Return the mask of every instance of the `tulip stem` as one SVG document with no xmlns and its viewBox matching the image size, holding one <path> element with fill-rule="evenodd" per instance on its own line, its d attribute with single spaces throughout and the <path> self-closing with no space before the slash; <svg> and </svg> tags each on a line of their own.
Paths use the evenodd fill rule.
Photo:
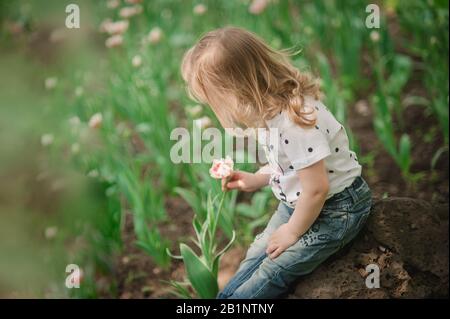
<svg viewBox="0 0 450 319">
<path fill-rule="evenodd" d="M 215 236 L 216 232 L 217 224 L 218 224 L 221 213 L 223 206 L 224 201 L 226 194 L 227 191 L 225 190 L 222 195 L 221 199 L 219 203 L 217 214 L 215 220 L 215 222 L 213 226 L 213 230 L 212 233 L 213 237 Z"/>
</svg>

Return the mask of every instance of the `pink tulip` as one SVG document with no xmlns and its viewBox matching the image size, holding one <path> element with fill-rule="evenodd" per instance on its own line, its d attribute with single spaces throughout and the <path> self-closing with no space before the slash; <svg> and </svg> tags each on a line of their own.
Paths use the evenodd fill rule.
<svg viewBox="0 0 450 319">
<path fill-rule="evenodd" d="M 56 77 L 50 77 L 45 79 L 45 88 L 48 90 L 54 89 L 57 86 L 58 80 Z"/>
<path fill-rule="evenodd" d="M 111 35 L 118 34 L 123 34 L 128 29 L 129 25 L 129 24 L 128 20 L 122 20 L 115 22 L 113 22 L 109 19 L 107 19 L 101 23 L 100 27 L 100 31 Z"/>
<path fill-rule="evenodd" d="M 125 18 L 129 18 L 131 17 L 139 14 L 142 13 L 142 6 L 138 5 L 133 6 L 127 7 L 122 8 L 119 12 L 120 17 Z"/>
<path fill-rule="evenodd" d="M 52 144 L 54 140 L 54 136 L 51 134 L 45 134 L 41 136 L 41 144 L 44 146 L 48 146 Z"/>
<path fill-rule="evenodd" d="M 251 14 L 258 15 L 262 13 L 265 10 L 269 3 L 269 0 L 253 0 L 251 4 L 250 3 L 249 11 Z"/>
<path fill-rule="evenodd" d="M 89 123 L 89 127 L 95 129 L 100 128 L 102 124 L 103 120 L 103 118 L 101 113 L 96 113 L 90 118 Z"/>
<path fill-rule="evenodd" d="M 370 34 L 370 38 L 372 41 L 373 42 L 378 42 L 380 40 L 380 36 L 379 32 L 375 31 L 372 31 Z"/>
<path fill-rule="evenodd" d="M 229 176 L 230 176 L 233 171 L 233 168 L 234 164 L 232 159 L 228 156 L 224 159 L 222 157 L 222 159 L 217 160 L 217 159 L 213 160 L 213 162 L 212 166 L 209 171 L 210 174 L 212 178 L 219 179 L 225 178 Z"/>
<path fill-rule="evenodd" d="M 138 68 L 137 67 L 141 66 L 142 62 L 142 59 L 140 55 L 137 55 L 132 58 L 132 63 L 133 67 L 134 67 Z"/>
<path fill-rule="evenodd" d="M 207 116 L 204 116 L 200 118 L 194 120 L 194 125 L 201 129 L 204 129 L 211 126 L 212 124 L 212 123 L 211 119 Z"/>
<path fill-rule="evenodd" d="M 156 27 L 152 29 L 148 35 L 148 42 L 152 44 L 156 44 L 156 43 L 160 42 L 160 41 L 162 37 L 162 30 L 158 27 Z"/>
<path fill-rule="evenodd" d="M 118 0 L 109 0 L 107 3 L 107 8 L 110 9 L 115 9 L 119 7 L 120 3 L 120 1 Z"/>
<path fill-rule="evenodd" d="M 207 9 L 207 7 L 203 4 L 199 4 L 194 7 L 193 11 L 195 15 L 202 15 L 206 13 Z"/>
<path fill-rule="evenodd" d="M 118 47 L 122 45 L 123 43 L 123 37 L 120 35 L 116 35 L 109 37 L 105 42 L 106 47 L 111 48 Z"/>
<path fill-rule="evenodd" d="M 99 26 L 99 30 L 101 33 L 105 33 L 108 32 L 108 29 L 111 23 L 113 23 L 111 19 L 110 18 L 106 18 L 108 19 L 105 19 L 101 22 Z"/>
<path fill-rule="evenodd" d="M 56 226 L 46 227 L 44 234 L 46 239 L 52 239 L 56 237 L 58 230 L 58 228 Z"/>
</svg>

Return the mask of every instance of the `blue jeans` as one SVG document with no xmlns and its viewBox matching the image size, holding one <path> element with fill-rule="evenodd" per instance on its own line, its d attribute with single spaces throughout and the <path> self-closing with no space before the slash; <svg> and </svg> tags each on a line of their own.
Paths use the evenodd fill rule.
<svg viewBox="0 0 450 319">
<path fill-rule="evenodd" d="M 319 216 L 307 232 L 293 245 L 275 259 L 270 259 L 265 252 L 268 240 L 272 233 L 281 225 L 288 222 L 294 210 L 281 202 L 264 231 L 258 235 L 248 249 L 245 259 L 241 263 L 239 269 L 217 298 L 222 299 L 228 298 L 233 299 L 276 298 L 287 292 L 291 284 L 295 282 L 299 277 L 310 273 L 330 256 L 334 254 L 355 237 L 363 226 L 369 215 L 372 201 L 371 192 L 367 184 L 361 177 L 357 177 L 352 185 L 341 192 L 334 195 L 326 201 Z"/>
</svg>

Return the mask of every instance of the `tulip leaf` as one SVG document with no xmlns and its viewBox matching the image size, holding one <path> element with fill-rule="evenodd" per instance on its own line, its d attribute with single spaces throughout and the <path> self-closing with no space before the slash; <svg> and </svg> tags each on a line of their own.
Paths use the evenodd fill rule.
<svg viewBox="0 0 450 319">
<path fill-rule="evenodd" d="M 218 286 L 217 281 L 215 277 L 210 270 L 195 253 L 191 248 L 184 244 L 180 244 L 180 251 L 183 258 L 187 275 L 190 282 L 200 298 L 206 299 L 211 298 L 215 298 L 218 292 Z"/>
</svg>

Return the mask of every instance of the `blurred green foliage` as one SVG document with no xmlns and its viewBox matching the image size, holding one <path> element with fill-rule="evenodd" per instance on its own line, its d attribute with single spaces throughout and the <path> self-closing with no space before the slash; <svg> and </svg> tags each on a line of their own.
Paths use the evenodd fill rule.
<svg viewBox="0 0 450 319">
<path fill-rule="evenodd" d="M 291 0 L 274 0 L 259 14 L 249 13 L 250 0 L 206 1 L 153 0 L 140 3 L 141 12 L 128 18 L 128 26 L 116 48 L 105 48 L 109 36 L 98 31 L 108 18 L 112 21 L 124 20 L 121 8 L 134 6 L 126 2 L 116 1 L 77 1 L 81 10 L 81 30 L 69 30 L 64 27 L 65 6 L 73 1 L 2 1 L 0 5 L 0 70 L 0 123 L 2 151 L 0 157 L 2 182 L 0 189 L 2 226 L 7 230 L 17 226 L 18 246 L 8 245 L 8 238 L 15 238 L 11 233 L 1 232 L 2 251 L 23 251 L 14 264 L 0 259 L 0 286 L 13 287 L 0 292 L 24 291 L 18 273 L 24 273 L 43 279 L 35 285 L 43 296 L 48 282 L 57 283 L 53 294 L 59 296 L 69 294 L 63 285 L 65 263 L 76 261 L 84 266 L 85 282 L 82 289 L 72 292 L 72 296 L 99 297 L 98 277 L 112 268 L 111 258 L 119 246 L 124 213 L 131 212 L 138 245 L 159 265 L 167 267 L 170 261 L 166 253 L 170 243 L 160 233 L 158 225 L 168 219 L 164 204 L 172 196 L 181 196 L 193 207 L 198 224 L 208 221 L 208 194 L 213 197 L 221 192 L 219 184 L 208 176 L 208 164 L 174 165 L 170 160 L 170 133 L 175 126 L 192 126 L 187 120 L 207 116 L 218 126 L 210 110 L 204 107 L 194 117 L 190 112 L 194 107 L 186 94 L 179 70 L 182 55 L 204 32 L 227 25 L 241 26 L 257 33 L 275 48 L 296 48 L 301 52 L 291 58 L 295 66 L 320 76 L 326 104 L 348 130 L 353 148 L 359 149 L 358 136 L 353 135 L 347 122 L 355 102 L 362 99 L 369 101 L 375 131 L 382 145 L 400 168 L 405 179 L 414 180 L 418 175 L 411 173 L 413 146 L 402 122 L 407 102 L 427 108 L 438 123 L 444 141 L 436 156 L 448 151 L 448 1 L 393 0 L 381 1 L 381 29 L 367 29 L 364 24 L 368 1 L 354 0 L 295 1 Z M 263 190 L 249 203 L 238 203 L 237 193 L 230 193 L 217 224 L 226 238 L 231 238 L 235 228 L 238 237 L 248 241 L 265 220 L 264 211 L 271 204 Z M 60 200 L 52 219 L 34 217 L 35 205 L 24 205 L 35 187 L 43 191 L 44 201 L 54 202 L 57 197 L 39 186 L 32 186 L 27 180 L 46 172 L 76 183 L 66 187 L 74 193 Z M 29 241 L 49 249 L 48 263 L 55 270 L 56 278 L 47 278 L 44 266 L 36 270 L 17 268 L 17 275 L 8 277 L 9 268 L 20 263 L 28 265 L 38 251 L 30 248 Z M 59 230 L 58 241 L 34 241 L 45 227 L 55 224 Z M 408 85 L 415 82 L 425 89 L 422 95 L 409 95 Z M 86 241 L 82 249 L 67 249 L 68 243 L 80 237 Z M 40 231 L 24 235 L 26 223 Z M 101 117 L 98 126 L 89 123 L 95 113 Z M 199 15 L 198 4 L 204 5 L 205 12 Z M 73 220 L 83 220 L 77 229 Z M 254 170 L 256 165 L 246 165 L 245 169 Z"/>
</svg>

